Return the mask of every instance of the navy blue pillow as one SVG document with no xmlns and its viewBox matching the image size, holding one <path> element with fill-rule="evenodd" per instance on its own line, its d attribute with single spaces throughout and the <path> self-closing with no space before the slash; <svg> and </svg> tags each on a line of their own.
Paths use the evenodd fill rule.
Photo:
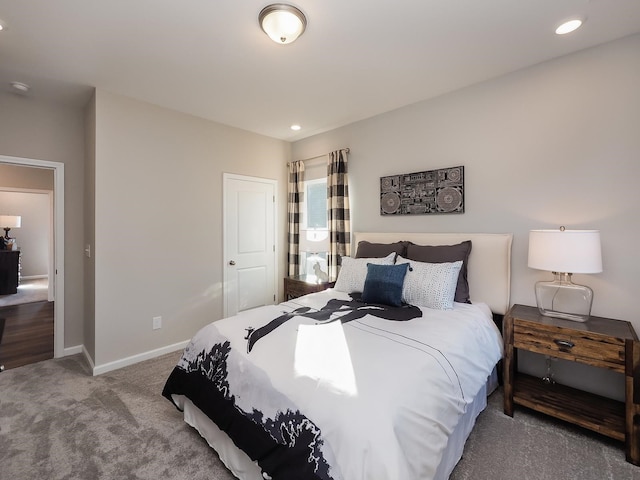
<svg viewBox="0 0 640 480">
<path fill-rule="evenodd" d="M 361 298 L 364 302 L 389 305 L 398 307 L 402 305 L 402 294 L 404 279 L 409 265 L 408 263 L 395 265 L 380 265 L 369 263 L 367 265 L 367 274 Z"/>
</svg>

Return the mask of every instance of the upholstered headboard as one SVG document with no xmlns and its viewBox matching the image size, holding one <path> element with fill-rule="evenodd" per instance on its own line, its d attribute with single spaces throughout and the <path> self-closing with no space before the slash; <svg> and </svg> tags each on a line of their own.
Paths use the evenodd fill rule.
<svg viewBox="0 0 640 480">
<path fill-rule="evenodd" d="M 353 234 L 353 255 L 355 256 L 358 242 L 365 240 L 374 243 L 390 243 L 400 241 L 409 241 L 419 245 L 452 245 L 471 239 L 472 247 L 468 262 L 468 279 L 471 301 L 485 302 L 495 314 L 505 314 L 510 306 L 510 286 L 512 234 L 454 233 L 388 233 L 358 232 Z"/>
</svg>

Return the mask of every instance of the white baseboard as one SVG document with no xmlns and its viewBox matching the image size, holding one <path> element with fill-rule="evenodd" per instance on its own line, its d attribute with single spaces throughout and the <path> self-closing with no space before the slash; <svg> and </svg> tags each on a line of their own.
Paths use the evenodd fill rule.
<svg viewBox="0 0 640 480">
<path fill-rule="evenodd" d="M 188 340 L 177 343 L 118 360 L 101 365 L 95 366 L 94 360 L 86 349 L 84 345 L 79 345 L 71 347 L 64 347 L 63 356 L 69 356 L 79 354 L 83 354 L 88 363 L 91 370 L 94 376 L 128 366 L 142 361 L 151 359 L 169 353 L 184 349 L 189 342 Z"/>
<path fill-rule="evenodd" d="M 91 372 L 94 368 L 94 363 L 92 357 L 86 349 L 83 343 L 82 345 L 78 345 L 71 347 L 65 347 L 63 351 L 63 357 L 79 354 L 83 354 L 86 360 L 89 365 Z"/>
<path fill-rule="evenodd" d="M 65 347 L 63 351 L 63 355 L 64 357 L 81 353 L 83 353 L 84 349 L 84 345 L 75 345 L 77 346 L 69 347 Z"/>
<path fill-rule="evenodd" d="M 91 371 L 93 372 L 94 368 L 95 370 L 95 365 L 93 359 L 89 353 L 86 349 L 84 345 L 82 345 L 82 352 L 84 355 L 89 365 Z"/>
<path fill-rule="evenodd" d="M 21 275 L 21 280 L 30 280 L 43 279 L 48 278 L 48 275 L 33 275 L 27 276 Z"/>
<path fill-rule="evenodd" d="M 94 376 L 98 375 L 122 368 L 136 363 L 154 358 L 169 353 L 184 349 L 189 342 L 188 340 L 138 354 L 118 360 L 95 366 L 86 352 L 85 355 L 88 359 Z"/>
</svg>

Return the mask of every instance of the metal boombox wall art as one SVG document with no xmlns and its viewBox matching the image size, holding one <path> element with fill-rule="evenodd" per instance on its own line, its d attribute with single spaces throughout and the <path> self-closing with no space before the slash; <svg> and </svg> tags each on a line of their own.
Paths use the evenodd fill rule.
<svg viewBox="0 0 640 480">
<path fill-rule="evenodd" d="M 464 166 L 453 167 L 406 174 L 387 176 L 380 178 L 380 215 L 442 214 L 447 213 L 464 213 Z"/>
</svg>

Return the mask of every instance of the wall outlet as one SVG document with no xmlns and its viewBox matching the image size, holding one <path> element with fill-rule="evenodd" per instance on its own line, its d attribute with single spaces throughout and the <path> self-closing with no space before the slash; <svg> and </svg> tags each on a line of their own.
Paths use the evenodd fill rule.
<svg viewBox="0 0 640 480">
<path fill-rule="evenodd" d="M 154 330 L 159 329 L 162 327 L 162 317 L 160 316 L 155 316 L 157 317 L 153 317 L 153 328 Z"/>
</svg>

